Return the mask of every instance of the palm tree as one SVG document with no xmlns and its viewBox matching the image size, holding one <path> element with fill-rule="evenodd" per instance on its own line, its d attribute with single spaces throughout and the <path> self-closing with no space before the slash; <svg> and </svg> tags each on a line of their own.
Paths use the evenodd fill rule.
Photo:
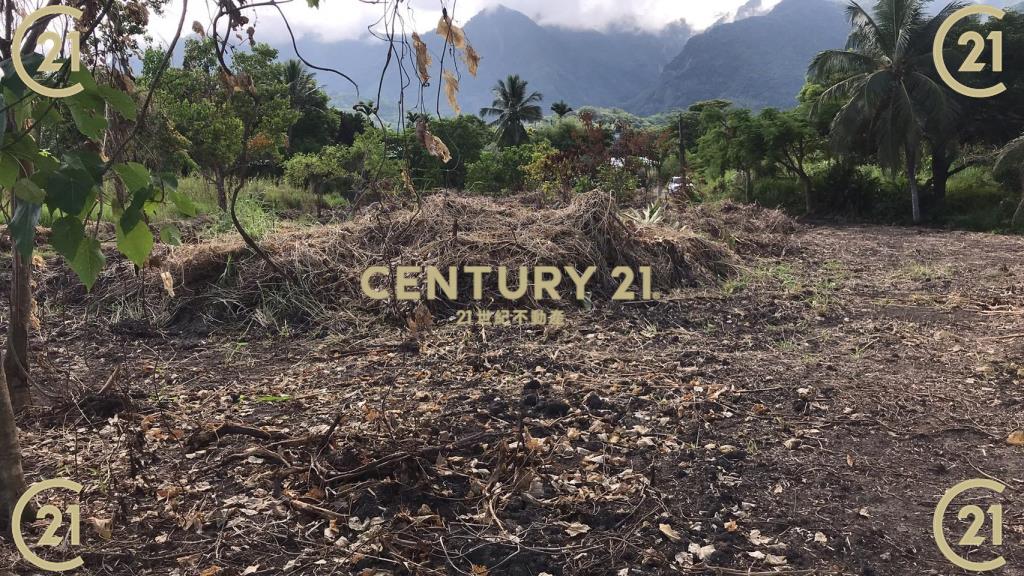
<svg viewBox="0 0 1024 576">
<path fill-rule="evenodd" d="M 289 105 L 291 109 L 300 113 L 300 115 L 308 110 L 321 107 L 316 95 L 319 89 L 314 76 L 304 65 L 300 60 L 290 59 L 284 63 L 282 78 L 286 86 Z M 290 153 L 292 148 L 292 135 L 295 124 L 288 127 L 287 135 L 288 139 L 287 152 Z"/>
<path fill-rule="evenodd" d="M 492 116 L 497 118 L 490 124 L 498 129 L 498 141 L 501 146 L 515 146 L 526 142 L 529 138 L 523 123 L 540 121 L 543 117 L 542 108 L 538 105 L 544 97 L 538 92 L 527 94 L 527 82 L 523 80 L 517 75 L 511 75 L 505 80 L 500 80 L 492 90 L 496 97 L 491 107 L 481 109 L 481 116 L 487 117 Z"/>
<path fill-rule="evenodd" d="M 915 224 L 921 221 L 920 199 L 917 175 L 923 140 L 927 134 L 939 132 L 952 121 L 956 106 L 946 88 L 930 76 L 933 66 L 932 45 L 937 28 L 955 11 L 965 5 L 958 2 L 951 3 L 930 19 L 924 10 L 925 0 L 879 0 L 871 14 L 853 0 L 845 10 L 853 27 L 844 50 L 828 50 L 817 55 L 809 67 L 810 80 L 829 86 L 819 99 L 818 105 L 838 102 L 844 104 L 833 120 L 831 134 L 834 147 L 840 152 L 849 152 L 852 146 L 869 139 L 876 150 L 879 165 L 894 173 L 904 166 L 908 177 Z"/>
<path fill-rule="evenodd" d="M 563 100 L 561 100 L 551 105 L 551 111 L 555 113 L 560 119 L 565 117 L 574 110 Z"/>
<path fill-rule="evenodd" d="M 1009 143 L 1000 150 L 995 166 L 993 171 L 997 173 L 1004 171 L 1016 171 L 1020 181 L 1021 191 L 1021 199 L 1017 206 L 1011 221 L 1011 227 L 1016 228 L 1024 215 L 1024 134 Z"/>
<path fill-rule="evenodd" d="M 302 106 L 308 104 L 310 97 L 314 95 L 318 89 L 315 77 L 305 66 L 301 61 L 294 59 L 290 59 L 285 62 L 283 66 L 283 78 L 284 82 L 288 88 L 289 103 L 293 109 L 298 109 Z"/>
</svg>

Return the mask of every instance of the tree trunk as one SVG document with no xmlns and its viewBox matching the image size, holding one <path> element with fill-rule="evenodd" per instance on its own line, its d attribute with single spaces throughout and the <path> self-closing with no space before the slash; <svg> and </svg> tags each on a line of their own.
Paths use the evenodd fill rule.
<svg viewBox="0 0 1024 576">
<path fill-rule="evenodd" d="M 804 187 L 805 201 L 805 206 L 807 214 L 809 215 L 813 213 L 813 183 L 810 177 L 804 173 L 800 173 L 800 179 Z"/>
<path fill-rule="evenodd" d="M 929 202 L 928 211 L 932 213 L 941 212 L 944 208 L 947 190 L 947 186 L 949 177 L 949 170 L 954 158 L 944 146 L 938 146 L 933 150 L 932 161 L 932 192 Z"/>
<path fill-rule="evenodd" d="M 322 212 L 324 201 L 322 191 L 322 185 L 319 181 L 314 181 L 313 186 L 313 191 L 317 201 L 316 208 L 316 215 L 319 220 L 322 216 Z"/>
<path fill-rule="evenodd" d="M 0 527 L 6 527 L 11 519 L 11 515 L 15 504 L 25 490 L 25 481 L 22 466 L 20 444 L 12 406 L 7 384 L 2 371 L 0 371 L 0 464 L 0 510 Z"/>
<path fill-rule="evenodd" d="M 1020 223 L 1022 217 L 1024 217 L 1024 166 L 1020 170 L 1021 199 L 1016 209 L 1011 221 L 1011 227 L 1016 228 Z"/>
<path fill-rule="evenodd" d="M 32 258 L 25 259 L 15 248 L 13 252 L 13 262 L 9 308 L 10 321 L 6 355 L 2 364 L 13 410 L 17 412 L 28 406 L 31 401 L 31 394 L 29 380 L 29 360 L 28 351 L 29 329 L 33 312 L 33 303 L 31 287 L 32 267 Z"/>
<path fill-rule="evenodd" d="M 215 181 L 215 185 L 216 189 L 218 206 L 223 211 L 228 211 L 228 206 L 227 195 L 225 179 L 223 175 L 217 174 Z"/>
<path fill-rule="evenodd" d="M 121 133 L 122 126 L 121 125 L 120 116 L 114 113 L 112 106 L 109 103 L 105 105 L 105 118 L 108 125 L 108 129 L 104 131 L 102 143 L 102 152 L 104 157 L 112 157 L 119 148 L 120 144 L 118 138 Z M 122 209 L 128 204 L 127 191 L 123 183 L 120 178 L 112 178 L 115 195 L 118 208 Z"/>
<path fill-rule="evenodd" d="M 912 215 L 914 224 L 921 224 L 921 215 L 920 196 L 917 179 L 917 159 L 916 152 L 908 147 L 907 152 L 907 174 L 911 196 L 912 204 Z"/>
</svg>

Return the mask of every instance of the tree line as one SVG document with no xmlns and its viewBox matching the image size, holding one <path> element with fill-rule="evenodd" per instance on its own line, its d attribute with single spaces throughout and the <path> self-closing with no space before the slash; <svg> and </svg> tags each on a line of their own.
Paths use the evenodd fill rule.
<svg viewBox="0 0 1024 576">
<path fill-rule="evenodd" d="M 207 40 L 188 40 L 182 66 L 168 71 L 157 94 L 166 129 L 146 143 L 149 154 L 139 153 L 141 163 L 164 170 L 197 174 L 215 186 L 224 207 L 231 177 L 244 151 L 249 174 L 282 179 L 322 197 L 333 194 L 351 200 L 443 188 L 494 194 L 536 189 L 560 197 L 599 186 L 621 196 L 664 189 L 672 177 L 685 177 L 695 195 L 706 197 L 732 195 L 742 200 L 779 204 L 808 214 L 874 217 L 892 221 L 943 222 L 950 178 L 979 165 L 1009 191 L 1021 183 L 1010 153 L 997 165 L 1000 149 L 1024 133 L 1024 64 L 1024 16 L 1010 11 L 1002 21 L 965 20 L 948 37 L 949 63 L 965 60 L 968 50 L 955 42 L 964 29 L 1003 33 L 1003 72 L 987 71 L 964 81 L 978 86 L 1003 81 L 1009 89 L 998 97 L 978 101 L 955 93 L 938 78 L 932 58 L 932 44 L 938 25 L 961 5 L 956 2 L 930 17 L 923 1 L 899 2 L 884 0 L 871 13 L 854 3 L 846 10 L 852 26 L 849 46 L 821 53 L 809 65 L 808 80 L 791 109 L 752 111 L 716 99 L 649 119 L 555 102 L 545 116 L 542 93 L 531 90 L 527 79 L 512 75 L 494 85 L 495 103 L 476 114 L 442 118 L 413 111 L 396 124 L 381 123 L 373 102 L 365 101 L 348 111 L 334 108 L 312 74 L 298 61 L 279 61 L 275 50 L 261 43 L 235 57 L 230 65 L 264 97 L 240 106 L 220 88 L 218 65 Z M 437 158 L 422 142 L 422 125 L 447 145 L 451 158 Z M 152 50 L 146 55 L 141 84 L 145 85 L 162 53 Z M 242 142 L 241 131 L 247 120 L 257 126 L 247 142 Z M 1019 224 L 1022 204 L 1016 203 L 1014 223 Z"/>
</svg>

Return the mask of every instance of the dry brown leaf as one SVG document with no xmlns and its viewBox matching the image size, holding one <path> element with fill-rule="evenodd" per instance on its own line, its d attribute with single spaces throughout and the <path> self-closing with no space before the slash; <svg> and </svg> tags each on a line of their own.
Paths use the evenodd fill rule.
<svg viewBox="0 0 1024 576">
<path fill-rule="evenodd" d="M 574 522 L 568 525 L 565 530 L 570 537 L 574 537 L 579 535 L 584 534 L 590 531 L 590 527 L 587 525 L 578 522 Z"/>
<path fill-rule="evenodd" d="M 702 561 L 706 561 L 712 557 L 716 552 L 715 544 L 710 544 L 703 546 L 701 546 L 696 543 L 689 543 L 688 551 Z"/>
<path fill-rule="evenodd" d="M 724 528 L 729 532 L 736 532 L 738 529 L 738 524 L 734 519 L 724 524 Z"/>
<path fill-rule="evenodd" d="M 113 525 L 112 518 L 103 519 L 94 517 L 87 518 L 87 523 L 95 529 L 100 538 L 107 540 L 112 540 L 112 531 Z"/>
<path fill-rule="evenodd" d="M 431 135 L 427 147 L 428 152 L 432 155 L 440 159 L 443 163 L 447 164 L 452 158 L 449 150 L 445 144 L 438 137 Z"/>
<path fill-rule="evenodd" d="M 466 64 L 469 72 L 472 76 L 476 77 L 481 58 L 472 45 L 467 42 L 464 51 L 463 60 Z"/>
<path fill-rule="evenodd" d="M 680 534 L 668 524 L 659 524 L 659 528 L 660 532 L 674 542 L 679 542 L 682 538 Z"/>
<path fill-rule="evenodd" d="M 216 565 L 212 565 L 205 569 L 200 572 L 200 576 L 215 576 L 224 570 L 222 567 Z"/>
<path fill-rule="evenodd" d="M 427 127 L 426 122 L 422 117 L 417 122 L 416 127 L 417 135 L 420 142 L 431 155 L 438 158 L 445 164 L 451 161 L 451 154 L 445 143 L 431 133 Z"/>
<path fill-rule="evenodd" d="M 440 18 L 436 32 L 441 36 L 449 43 L 457 49 L 463 50 L 466 45 L 465 35 L 462 29 L 451 22 L 450 18 L 443 16 Z"/>
<path fill-rule="evenodd" d="M 427 45 L 422 40 L 420 36 L 414 31 L 412 37 L 416 55 L 416 61 L 418 73 L 421 81 L 421 84 L 425 86 L 429 84 L 430 78 L 430 67 L 432 63 L 432 58 L 428 51 Z"/>
<path fill-rule="evenodd" d="M 473 564 L 471 566 L 471 574 L 474 576 L 487 576 L 489 573 L 489 569 L 485 566 Z"/>
<path fill-rule="evenodd" d="M 168 295 L 169 297 L 174 298 L 175 296 L 173 278 L 169 271 L 162 271 L 160 275 L 164 290 Z"/>
<path fill-rule="evenodd" d="M 1024 446 L 1024 430 L 1018 430 L 1013 432 L 1008 436 L 1007 441 L 1008 444 L 1014 446 Z"/>
<path fill-rule="evenodd" d="M 407 319 L 407 323 L 414 336 L 419 336 L 429 330 L 433 325 L 433 317 L 429 309 L 424 302 L 420 302 L 415 309 L 412 316 Z"/>
<path fill-rule="evenodd" d="M 406 190 L 406 192 L 412 195 L 416 195 L 416 191 L 415 187 L 411 178 L 409 167 L 405 166 L 402 171 L 402 176 L 403 184 Z"/>
<path fill-rule="evenodd" d="M 457 116 L 461 115 L 461 108 L 457 100 L 457 95 L 459 91 L 459 80 L 450 70 L 444 70 L 445 90 L 448 102 L 450 106 Z"/>
</svg>

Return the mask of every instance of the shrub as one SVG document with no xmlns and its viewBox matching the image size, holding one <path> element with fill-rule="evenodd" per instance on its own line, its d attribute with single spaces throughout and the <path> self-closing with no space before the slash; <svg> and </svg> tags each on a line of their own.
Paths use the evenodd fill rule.
<svg viewBox="0 0 1024 576">
<path fill-rule="evenodd" d="M 848 164 L 830 162 L 813 168 L 811 175 L 814 180 L 814 196 L 812 203 L 820 213 L 827 215 L 845 214 L 866 217 L 874 211 L 874 204 L 879 198 L 879 191 L 883 185 L 879 173 L 873 173 L 872 170 Z"/>
<path fill-rule="evenodd" d="M 612 194 L 619 201 L 630 198 L 635 193 L 638 187 L 637 176 L 627 169 L 622 167 L 609 164 L 599 167 L 597 182 L 599 188 Z"/>
<path fill-rule="evenodd" d="M 805 207 L 804 190 L 800 182 L 795 178 L 780 176 L 764 177 L 755 180 L 755 190 L 754 197 L 757 203 L 765 207 L 783 209 L 795 213 L 803 212 Z"/>
<path fill-rule="evenodd" d="M 303 188 L 314 187 L 321 195 L 332 192 L 349 195 L 371 188 L 375 190 L 395 190 L 401 183 L 401 163 L 386 150 L 383 134 L 378 130 L 369 130 L 357 136 L 352 146 L 326 146 L 315 154 L 297 154 L 285 163 L 284 174 L 286 180 L 291 186 Z"/>
<path fill-rule="evenodd" d="M 533 162 L 537 153 L 542 153 L 546 145 L 527 144 L 519 146 L 502 148 L 483 152 L 478 160 L 470 164 L 467 171 L 467 188 L 472 191 L 494 195 L 525 190 L 527 182 L 527 166 Z"/>
<path fill-rule="evenodd" d="M 946 208 L 944 216 L 945 223 L 951 227 L 975 230 L 989 230 L 1004 229 L 1008 227 L 1019 197 L 1010 188 L 998 182 L 988 167 L 975 166 L 967 169 L 951 177 L 947 185 Z"/>
</svg>

